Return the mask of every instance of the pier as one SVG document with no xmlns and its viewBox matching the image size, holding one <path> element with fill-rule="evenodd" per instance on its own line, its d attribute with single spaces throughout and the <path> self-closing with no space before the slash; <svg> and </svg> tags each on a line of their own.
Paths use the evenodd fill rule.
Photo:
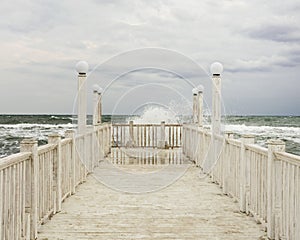
<svg viewBox="0 0 300 240">
<path fill-rule="evenodd" d="M 222 70 L 217 63 L 212 67 L 213 97 L 212 125 L 206 129 L 202 123 L 203 88 L 198 87 L 193 90 L 193 123 L 182 124 L 161 122 L 160 124 L 137 124 L 132 121 L 126 124 L 101 122 L 101 90 L 97 86 L 93 89 L 95 98 L 93 126 L 86 125 L 86 105 L 85 86 L 87 67 L 84 62 L 77 66 L 78 73 L 78 130 L 68 130 L 63 137 L 54 133 L 48 137 L 48 144 L 39 147 L 35 139 L 24 139 L 21 144 L 19 153 L 0 159 L 0 239 L 38 239 L 42 240 L 61 239 L 286 239 L 295 240 L 300 239 L 300 156 L 285 153 L 285 143 L 280 140 L 269 140 L 266 148 L 257 145 L 252 135 L 236 136 L 233 132 L 221 132 L 220 75 Z"/>
</svg>

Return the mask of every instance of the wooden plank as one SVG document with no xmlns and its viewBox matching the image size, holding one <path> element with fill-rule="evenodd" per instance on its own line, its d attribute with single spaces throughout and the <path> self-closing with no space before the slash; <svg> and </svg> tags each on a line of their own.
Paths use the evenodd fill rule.
<svg viewBox="0 0 300 240">
<path fill-rule="evenodd" d="M 232 212 L 239 210 L 233 200 L 222 195 L 221 190 L 215 185 L 209 182 L 208 178 L 198 179 L 199 169 L 192 168 L 172 185 L 160 191 L 134 195 L 134 204 L 132 200 L 133 195 L 112 190 L 98 183 L 93 176 L 89 176 L 87 182 L 81 186 L 75 197 L 71 197 L 67 203 L 63 205 L 65 212 L 58 215 L 40 228 L 40 239 L 115 239 L 155 238 L 160 239 L 210 239 L 214 238 L 223 239 L 258 239 L 266 234 L 251 218 Z M 116 177 L 109 169 L 102 168 L 103 173 Z M 165 173 L 171 174 L 177 171 L 175 167 Z M 150 166 L 142 165 L 143 169 L 151 171 Z M 85 202 L 88 197 L 89 203 Z M 138 170 L 133 168 L 128 170 Z"/>
</svg>

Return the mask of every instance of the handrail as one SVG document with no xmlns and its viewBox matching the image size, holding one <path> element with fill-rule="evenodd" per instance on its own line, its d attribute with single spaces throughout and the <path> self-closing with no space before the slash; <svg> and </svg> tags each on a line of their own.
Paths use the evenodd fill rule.
<svg viewBox="0 0 300 240">
<path fill-rule="evenodd" d="M 268 149 L 260 146 L 256 144 L 245 144 L 245 148 L 254 152 L 256 152 L 263 155 L 267 156 L 268 154 Z"/>
<path fill-rule="evenodd" d="M 111 124 L 102 124 L 104 125 L 95 126 L 84 134 L 75 136 L 75 131 L 71 130 L 67 131 L 64 140 L 57 134 L 48 136 L 48 144 L 37 147 L 37 141 L 33 139 L 21 142 L 21 152 L 0 159 L 0 192 L 4 197 L 0 199 L 0 219 L 5 224 L 0 224 L 0 239 L 36 239 L 39 226 L 52 216 L 61 210 L 61 203 L 67 197 L 75 193 L 77 186 L 85 181 L 86 177 L 98 164 L 100 159 L 110 152 L 111 142 Z M 14 207 L 15 204 L 19 204 L 18 208 Z M 15 222 L 9 221 L 14 218 Z M 14 199 L 13 204 L 10 199 Z"/>
<path fill-rule="evenodd" d="M 0 170 L 2 170 L 9 167 L 24 161 L 28 160 L 32 154 L 29 152 L 24 152 L 20 153 L 17 153 L 0 159 Z"/>
<path fill-rule="evenodd" d="M 284 152 L 277 152 L 273 153 L 275 154 L 277 160 L 280 160 L 294 165 L 300 167 L 300 156 L 299 156 L 292 154 Z"/>
<path fill-rule="evenodd" d="M 238 201 L 240 206 L 240 211 L 250 213 L 261 223 L 267 228 L 267 234 L 270 239 L 300 239 L 300 214 L 295 214 L 295 204 L 300 202 L 299 188 L 300 156 L 284 152 L 284 142 L 276 140 L 268 142 L 268 148 L 262 147 L 254 143 L 254 138 L 249 135 L 245 135 L 236 140 L 232 134 L 228 134 L 223 136 L 215 135 L 205 129 L 197 127 L 194 123 L 194 125 L 183 125 L 183 153 L 195 161 L 198 166 L 204 168 L 206 162 L 206 158 L 216 151 L 217 147 L 223 146 L 214 157 L 218 157 L 216 163 L 208 173 L 212 177 L 213 181 L 219 184 L 222 188 L 224 194 L 230 195 Z M 220 145 L 221 140 L 226 140 L 226 144 Z"/>
<path fill-rule="evenodd" d="M 134 123 L 133 126 L 161 126 L 161 124 L 156 124 L 158 123 L 153 124 L 149 124 L 139 123 L 141 124 L 137 123 Z M 130 124 L 128 123 L 113 123 L 112 126 L 130 126 Z M 165 126 L 182 126 L 182 124 L 176 123 L 165 123 Z"/>
</svg>

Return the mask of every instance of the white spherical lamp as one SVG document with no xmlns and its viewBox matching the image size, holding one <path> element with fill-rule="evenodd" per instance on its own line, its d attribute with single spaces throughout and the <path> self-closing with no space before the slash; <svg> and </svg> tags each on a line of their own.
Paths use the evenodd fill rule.
<svg viewBox="0 0 300 240">
<path fill-rule="evenodd" d="M 99 88 L 100 88 L 99 85 L 95 84 L 93 86 L 93 90 L 94 92 L 98 92 Z"/>
<path fill-rule="evenodd" d="M 98 93 L 101 94 L 103 93 L 103 88 L 101 87 L 98 88 Z"/>
<path fill-rule="evenodd" d="M 198 92 L 202 92 L 201 93 L 205 90 L 204 89 L 203 85 L 198 85 L 197 88 Z"/>
<path fill-rule="evenodd" d="M 85 61 L 79 61 L 76 65 L 76 71 L 80 74 L 86 74 L 88 72 L 89 66 L 87 62 Z"/>
<path fill-rule="evenodd" d="M 193 95 L 197 95 L 198 91 L 197 87 L 193 88 L 192 91 Z"/>
<path fill-rule="evenodd" d="M 220 75 L 223 71 L 223 65 L 219 62 L 215 62 L 211 65 L 210 70 L 213 75 Z"/>
<path fill-rule="evenodd" d="M 103 90 L 100 86 L 98 89 L 98 94 L 102 94 L 103 92 Z"/>
</svg>

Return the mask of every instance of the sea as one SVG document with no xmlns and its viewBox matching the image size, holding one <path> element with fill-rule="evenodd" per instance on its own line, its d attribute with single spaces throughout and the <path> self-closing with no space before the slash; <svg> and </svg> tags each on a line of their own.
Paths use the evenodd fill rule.
<svg viewBox="0 0 300 240">
<path fill-rule="evenodd" d="M 47 144 L 47 136 L 54 132 L 63 135 L 67 129 L 75 129 L 77 120 L 75 116 L 69 115 L 6 115 L 0 115 L 0 158 L 19 152 L 19 146 L 22 139 L 32 137 L 37 139 L 39 145 Z M 222 118 L 223 130 L 232 131 L 239 137 L 243 134 L 251 134 L 255 136 L 256 143 L 265 147 L 266 143 L 269 139 L 282 139 L 286 144 L 286 151 L 295 154 L 300 155 L 300 116 L 227 116 Z M 140 116 L 117 115 L 102 115 L 102 122 L 116 122 L 123 123 L 133 119 L 136 120 L 141 120 Z M 88 123 L 92 123 L 92 116 L 88 116 Z M 185 123 L 186 122 L 188 118 L 184 118 Z M 147 119 L 142 119 L 143 121 L 147 121 Z M 207 117 L 207 121 L 209 121 L 209 117 Z M 175 121 L 179 121 L 177 118 Z"/>
</svg>

